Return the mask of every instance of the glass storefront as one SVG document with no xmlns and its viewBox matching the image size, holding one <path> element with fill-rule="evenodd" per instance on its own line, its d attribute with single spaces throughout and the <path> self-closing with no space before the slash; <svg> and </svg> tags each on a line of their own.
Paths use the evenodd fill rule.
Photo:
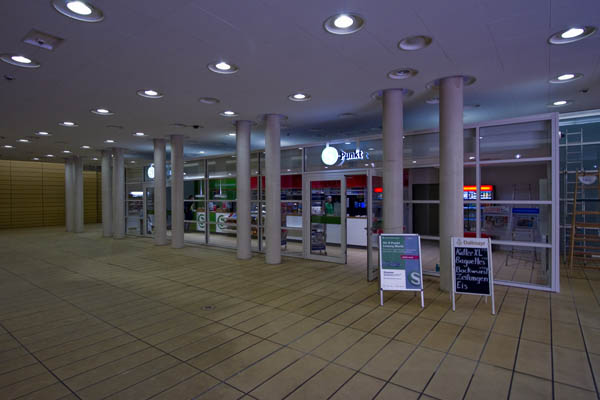
<svg viewBox="0 0 600 400">
<path fill-rule="evenodd" d="M 466 237 L 489 237 L 492 241 L 497 283 L 551 290 L 558 289 L 558 249 L 552 246 L 558 239 L 558 198 L 556 185 L 558 140 L 556 114 L 466 126 L 464 132 L 464 231 Z M 281 149 L 281 238 L 282 254 L 331 261 L 372 268 L 368 276 L 373 279 L 377 271 L 377 235 L 382 232 L 382 214 L 384 190 L 382 182 L 382 140 L 378 136 Z M 236 156 L 199 159 L 185 163 L 185 241 L 231 248 L 236 247 Z M 404 231 L 421 234 L 423 253 L 423 270 L 431 274 L 439 274 L 439 133 L 435 131 L 405 133 L 404 146 L 404 201 L 398 205 L 404 208 Z M 251 238 L 253 251 L 263 251 L 265 247 L 264 225 L 266 212 L 264 197 L 264 155 L 262 151 L 251 154 Z M 170 195 L 167 200 L 170 209 Z"/>
</svg>

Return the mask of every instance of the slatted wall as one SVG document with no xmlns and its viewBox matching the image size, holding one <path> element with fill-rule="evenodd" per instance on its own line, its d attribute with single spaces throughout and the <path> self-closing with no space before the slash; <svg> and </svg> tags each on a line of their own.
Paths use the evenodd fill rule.
<svg viewBox="0 0 600 400">
<path fill-rule="evenodd" d="M 65 193 L 64 164 L 0 160 L 0 229 L 51 226 L 65 226 Z M 100 222 L 101 209 L 99 185 L 100 174 L 95 171 L 84 171 L 84 220 L 85 224 Z"/>
</svg>

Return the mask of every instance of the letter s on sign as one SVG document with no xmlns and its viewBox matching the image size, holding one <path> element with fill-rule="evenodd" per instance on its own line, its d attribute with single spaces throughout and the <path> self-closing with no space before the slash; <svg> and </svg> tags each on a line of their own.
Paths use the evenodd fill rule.
<svg viewBox="0 0 600 400">
<path fill-rule="evenodd" d="M 418 286 L 420 286 L 421 282 L 421 277 L 419 273 L 417 272 L 411 272 L 409 276 L 410 282 L 412 284 Z"/>
</svg>

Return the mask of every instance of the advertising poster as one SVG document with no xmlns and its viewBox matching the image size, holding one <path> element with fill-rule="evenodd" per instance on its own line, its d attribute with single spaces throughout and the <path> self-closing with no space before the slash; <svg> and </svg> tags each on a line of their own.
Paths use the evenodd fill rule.
<svg viewBox="0 0 600 400">
<path fill-rule="evenodd" d="M 387 290 L 400 291 L 421 291 L 422 306 L 424 305 L 423 298 L 423 280 L 421 260 L 421 254 L 420 237 L 415 234 L 383 234 L 379 236 L 380 283 L 381 297 L 383 297 L 383 291 Z"/>
</svg>

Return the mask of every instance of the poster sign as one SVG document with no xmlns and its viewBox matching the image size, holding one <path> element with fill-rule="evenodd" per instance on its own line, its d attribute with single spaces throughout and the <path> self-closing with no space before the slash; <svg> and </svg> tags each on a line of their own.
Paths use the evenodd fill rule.
<svg viewBox="0 0 600 400">
<path fill-rule="evenodd" d="M 453 310 L 455 310 L 455 294 L 466 294 L 486 296 L 492 296 L 492 314 L 495 314 L 493 282 L 493 274 L 491 244 L 491 238 L 472 238 L 452 237 L 452 273 L 453 285 L 452 300 Z"/>
<path fill-rule="evenodd" d="M 380 234 L 379 239 L 380 292 L 381 302 L 383 306 L 383 291 L 387 290 L 394 291 L 420 291 L 422 307 L 424 306 L 423 289 L 423 276 L 422 271 L 420 237 L 416 234 Z"/>
</svg>

